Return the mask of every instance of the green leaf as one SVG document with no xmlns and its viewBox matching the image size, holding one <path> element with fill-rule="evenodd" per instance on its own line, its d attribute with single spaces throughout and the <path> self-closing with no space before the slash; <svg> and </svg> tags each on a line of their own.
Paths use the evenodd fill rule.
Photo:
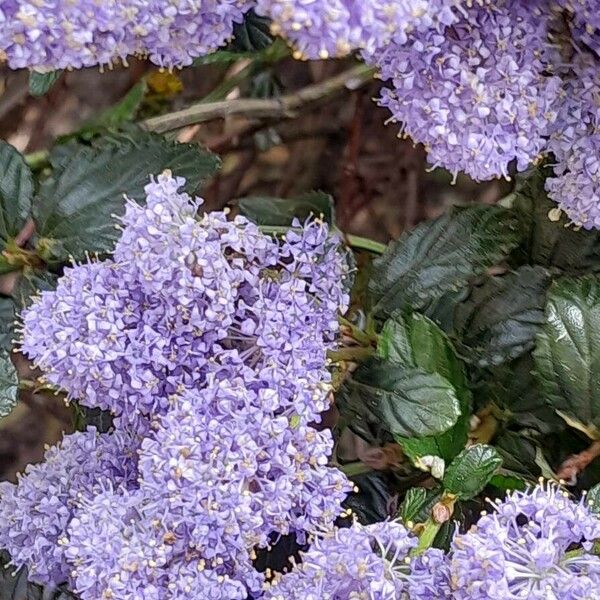
<svg viewBox="0 0 600 600">
<path fill-rule="evenodd" d="M 351 509 L 360 522 L 364 525 L 379 522 L 390 517 L 393 510 L 392 508 L 396 503 L 396 492 L 385 473 L 371 471 L 371 472 L 360 474 L 351 478 L 359 492 L 352 492 L 346 499 L 344 503 L 345 507 Z"/>
<path fill-rule="evenodd" d="M 446 379 L 452 386 L 459 401 L 461 415 L 454 426 L 444 433 L 433 436 L 414 438 L 396 438 L 413 462 L 420 457 L 430 455 L 441 456 L 446 462 L 451 460 L 465 447 L 469 425 L 471 397 L 463 364 L 457 356 L 449 339 L 435 323 L 426 317 L 417 313 L 408 314 L 396 313 L 386 322 L 379 337 L 378 352 L 379 356 L 408 368 L 420 368 L 429 373 L 437 373 Z"/>
<path fill-rule="evenodd" d="M 524 491 L 527 487 L 527 482 L 523 479 L 515 475 L 507 475 L 500 473 L 495 475 L 490 479 L 489 484 L 494 487 L 503 491 L 508 492 L 517 490 Z"/>
<path fill-rule="evenodd" d="M 587 504 L 592 512 L 596 514 L 600 514 L 600 485 L 599 483 L 587 492 L 585 499 Z"/>
<path fill-rule="evenodd" d="M 454 460 L 447 469 L 443 480 L 443 484 L 447 492 L 454 494 L 463 500 L 471 499 L 481 492 L 491 479 L 502 463 L 502 459 L 498 453 L 493 447 L 486 445 L 476 445 L 462 451 Z"/>
<path fill-rule="evenodd" d="M 546 301 L 546 293 L 550 283 L 550 273 L 542 267 L 525 266 L 503 276 L 487 277 L 482 285 L 474 288 L 469 298 L 456 309 L 455 327 L 463 345 L 461 349 L 465 359 L 479 367 L 503 364 L 531 350 L 535 343 L 535 337 L 544 322 L 544 308 Z"/>
<path fill-rule="evenodd" d="M 398 512 L 398 516 L 405 524 L 409 522 L 416 523 L 424 523 L 430 516 L 434 505 L 438 502 L 441 497 L 441 491 L 439 488 L 435 489 L 427 489 L 420 487 L 416 487 L 408 490 Z"/>
<path fill-rule="evenodd" d="M 372 359 L 357 369 L 349 382 L 353 399 L 353 406 L 367 413 L 393 435 L 399 435 L 407 437 L 432 435 L 446 431 L 454 425 L 460 415 L 460 406 L 453 387 L 445 378 L 438 374 L 433 374 L 417 368 L 408 369 L 387 361 Z"/>
<path fill-rule="evenodd" d="M 0 139 L 0 237 L 5 243 L 11 238 L 15 237 L 25 223 L 30 213 L 34 186 L 32 173 L 21 154 L 12 146 Z"/>
<path fill-rule="evenodd" d="M 328 223 L 332 224 L 334 220 L 334 210 L 331 196 L 322 192 L 315 191 L 304 194 L 295 198 L 287 199 L 281 198 L 256 196 L 243 198 L 238 201 L 239 212 L 249 219 L 262 226 L 290 226 L 294 218 L 304 220 L 312 215 L 323 218 Z"/>
<path fill-rule="evenodd" d="M 17 403 L 18 395 L 18 386 L 19 382 L 16 370 L 10 358 L 10 353 L 6 350 L 0 350 L 0 417 L 4 417 L 11 413 Z"/>
<path fill-rule="evenodd" d="M 508 430 L 504 430 L 494 440 L 494 446 L 501 456 L 503 460 L 503 468 L 523 476 L 530 478 L 538 477 L 540 473 L 540 468 L 537 462 L 538 448 L 537 444 L 531 439 L 522 433 Z"/>
<path fill-rule="evenodd" d="M 600 277 L 591 275 L 577 279 L 567 278 L 559 280 L 551 287 L 546 308 L 546 323 L 537 338 L 537 346 L 534 352 L 535 365 L 539 383 L 548 401 L 570 425 L 582 430 L 593 438 L 600 430 Z"/>
<path fill-rule="evenodd" d="M 12 346 L 12 341 L 14 336 L 15 306 L 13 300 L 8 297 L 0 296 L 0 349 L 9 350 Z"/>
<path fill-rule="evenodd" d="M 46 94 L 62 76 L 63 70 L 56 70 L 50 72 L 44 73 L 33 71 L 30 73 L 29 80 L 29 91 L 32 96 L 42 96 Z"/>
<path fill-rule="evenodd" d="M 158 135 L 146 133 L 118 136 L 99 141 L 93 146 L 71 143 L 61 148 L 55 157 L 51 156 L 54 172 L 42 184 L 33 210 L 38 236 L 37 249 L 41 256 L 49 262 L 66 262 L 71 254 L 77 259 L 85 258 L 86 252 L 105 253 L 111 251 L 118 236 L 113 215 L 122 215 L 125 208 L 124 195 L 138 201 L 144 201 L 144 188 L 150 179 L 150 174 L 158 175 L 166 169 L 187 179 L 184 189 L 193 193 L 198 186 L 216 171 L 220 161 L 213 155 L 200 149 L 196 145 L 172 143 Z"/>
<path fill-rule="evenodd" d="M 512 211 L 496 206 L 473 206 L 466 208 L 457 208 L 433 221 L 421 224 L 390 245 L 384 255 L 374 261 L 372 276 L 369 288 L 374 302 L 373 313 L 380 317 L 389 317 L 394 310 L 409 307 L 415 309 L 423 308 L 429 303 L 447 292 L 461 288 L 471 277 L 483 273 L 486 269 L 502 260 L 519 243 L 520 235 L 518 220 Z"/>
<path fill-rule="evenodd" d="M 270 46 L 274 40 L 270 30 L 271 22 L 268 18 L 259 16 L 252 10 L 247 13 L 243 22 L 235 26 L 233 34 L 234 38 L 231 44 L 231 48 L 238 51 L 249 52 L 254 52 L 262 50 Z"/>
<path fill-rule="evenodd" d="M 485 406 L 493 402 L 502 411 L 503 419 L 508 425 L 531 428 L 545 434 L 564 428 L 564 421 L 558 417 L 541 392 L 537 379 L 534 374 L 534 364 L 531 354 L 526 354 L 506 364 L 486 370 L 485 377 L 474 388 L 474 393 L 478 406 Z"/>
<path fill-rule="evenodd" d="M 20 311 L 30 305 L 36 295 L 43 291 L 52 290 L 56 288 L 58 277 L 54 274 L 47 271 L 37 270 L 27 267 L 24 271 L 22 276 L 17 283 L 12 294 L 15 304 Z"/>
<path fill-rule="evenodd" d="M 600 271 L 600 231 L 596 230 L 589 231 L 579 230 L 569 224 L 567 217 L 563 213 L 559 220 L 552 221 L 549 217 L 551 211 L 556 212 L 558 206 L 548 198 L 544 188 L 545 178 L 551 174 L 550 169 L 534 168 L 517 178 L 517 183 L 513 204 L 527 231 L 526 240 L 523 248 L 526 260 L 531 263 L 549 267 L 556 267 L 570 273 L 580 273 L 592 271 Z"/>
</svg>

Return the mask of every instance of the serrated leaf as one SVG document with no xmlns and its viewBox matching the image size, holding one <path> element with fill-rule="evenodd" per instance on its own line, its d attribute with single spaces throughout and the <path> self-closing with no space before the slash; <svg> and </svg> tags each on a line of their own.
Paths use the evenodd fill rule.
<svg viewBox="0 0 600 600">
<path fill-rule="evenodd" d="M 8 297 L 0 296 L 0 349 L 9 350 L 12 346 L 12 342 L 14 334 L 15 310 L 15 306 L 13 300 Z"/>
<path fill-rule="evenodd" d="M 518 220 L 512 211 L 496 206 L 474 206 L 466 208 L 455 209 L 433 221 L 423 223 L 390 245 L 384 254 L 374 261 L 372 276 L 369 287 L 373 300 L 373 313 L 380 318 L 388 317 L 397 309 L 411 308 L 419 309 L 446 293 L 462 286 L 472 277 L 481 273 L 504 258 L 520 241 L 520 233 Z"/>
<path fill-rule="evenodd" d="M 441 497 L 441 489 L 427 489 L 420 487 L 416 487 L 408 490 L 398 512 L 398 516 L 405 523 L 411 522 L 414 523 L 421 523 L 426 521 L 430 516 L 434 505 L 438 502 Z"/>
<path fill-rule="evenodd" d="M 536 443 L 521 433 L 509 430 L 505 430 L 494 439 L 494 446 L 503 458 L 503 468 L 530 478 L 534 478 L 540 475 L 539 466 L 536 461 L 538 450 Z"/>
<path fill-rule="evenodd" d="M 50 72 L 44 73 L 33 71 L 30 73 L 29 80 L 29 91 L 32 96 L 42 96 L 46 94 L 62 76 L 63 70 L 56 70 Z"/>
<path fill-rule="evenodd" d="M 404 368 L 394 363 L 373 358 L 359 367 L 348 382 L 354 400 L 353 405 L 366 413 L 393 435 L 399 435 L 407 437 L 433 435 L 446 431 L 454 425 L 460 415 L 460 405 L 454 389 L 446 379 L 437 373 L 428 373 L 422 369 L 414 368 Z"/>
<path fill-rule="evenodd" d="M 322 192 L 315 191 L 304 194 L 295 198 L 287 199 L 281 198 L 256 196 L 243 198 L 237 201 L 240 214 L 262 226 L 290 226 L 295 217 L 302 221 L 311 216 L 322 217 L 325 222 L 332 224 L 334 220 L 334 210 L 331 196 Z"/>
<path fill-rule="evenodd" d="M 537 379 L 534 374 L 534 364 L 531 354 L 526 354 L 508 363 L 485 371 L 485 376 L 474 389 L 474 394 L 480 406 L 486 406 L 492 402 L 502 411 L 504 420 L 510 425 L 531 428 L 545 434 L 564 428 L 564 421 L 558 417 L 541 392 Z"/>
<path fill-rule="evenodd" d="M 532 349 L 535 343 L 535 337 L 544 322 L 544 310 L 547 290 L 550 284 L 550 273 L 542 267 L 525 266 L 503 276 L 487 277 L 482 285 L 474 288 L 469 298 L 456 309 L 455 327 L 462 343 L 462 354 L 466 360 L 480 367 L 499 365 L 516 358 Z"/>
<path fill-rule="evenodd" d="M 48 262 L 66 262 L 70 254 L 77 259 L 85 258 L 86 252 L 105 253 L 111 251 L 118 236 L 113 215 L 121 215 L 125 208 L 124 194 L 138 201 L 144 201 L 144 188 L 152 174 L 157 175 L 167 168 L 175 175 L 187 178 L 185 190 L 191 193 L 216 170 L 220 162 L 215 156 L 193 145 L 172 143 L 155 134 L 140 134 L 139 139 L 133 134 L 99 141 L 93 146 L 72 143 L 60 149 L 58 156 L 51 159 L 55 171 L 42 184 L 33 210 L 38 236 L 37 250 Z"/>
<path fill-rule="evenodd" d="M 30 213 L 34 187 L 32 174 L 22 155 L 12 146 L 0 139 L 0 238 L 5 242 L 17 235 L 25 223 Z"/>
<path fill-rule="evenodd" d="M 58 276 L 48 271 L 36 270 L 30 268 L 26 268 L 23 273 L 22 277 L 18 281 L 12 294 L 15 304 L 18 310 L 22 310 L 31 304 L 35 296 L 41 292 L 55 289 L 57 284 Z"/>
<path fill-rule="evenodd" d="M 596 230 L 589 231 L 578 230 L 570 224 L 564 213 L 557 222 L 549 219 L 549 212 L 558 206 L 548 198 L 544 188 L 545 178 L 551 175 L 550 169 L 534 168 L 517 177 L 517 184 L 514 196 L 513 205 L 525 225 L 527 231 L 524 253 L 528 262 L 548 267 L 556 267 L 567 272 L 578 273 L 593 271 L 600 271 L 600 231 Z"/>
<path fill-rule="evenodd" d="M 444 377 L 452 386 L 458 399 L 461 414 L 455 425 L 446 432 L 433 436 L 413 438 L 397 437 L 397 441 L 402 445 L 403 449 L 413 462 L 420 457 L 429 455 L 440 456 L 446 461 L 452 460 L 464 447 L 466 443 L 469 425 L 471 397 L 463 364 L 457 356 L 449 339 L 433 321 L 417 313 L 408 314 L 396 313 L 386 322 L 379 337 L 378 352 L 379 356 L 408 368 L 420 368 L 429 373 L 437 373 Z"/>
<path fill-rule="evenodd" d="M 502 463 L 502 459 L 498 453 L 493 447 L 486 445 L 476 445 L 466 449 L 457 456 L 447 469 L 443 480 L 443 484 L 446 491 L 456 495 L 459 499 L 466 500 L 474 497 L 483 490 Z"/>
<path fill-rule="evenodd" d="M 247 13 L 243 22 L 234 26 L 233 36 L 233 40 L 231 44 L 232 49 L 245 52 L 254 52 L 262 50 L 270 46 L 273 42 L 274 38 L 271 34 L 271 22 L 268 18 L 259 16 L 252 10 Z"/>
<path fill-rule="evenodd" d="M 4 417 L 11 413 L 17 403 L 18 397 L 18 386 L 19 382 L 16 370 L 10 358 L 10 353 L 6 350 L 0 350 L 0 417 Z"/>
<path fill-rule="evenodd" d="M 592 512 L 596 514 L 600 514 L 600 485 L 599 483 L 587 492 L 585 499 L 587 504 Z"/>
<path fill-rule="evenodd" d="M 566 278 L 559 280 L 551 287 L 546 308 L 546 322 L 537 338 L 537 345 L 533 354 L 539 383 L 548 401 L 570 425 L 577 427 L 591 435 L 600 430 L 600 276 L 589 276 L 576 279 Z"/>
</svg>

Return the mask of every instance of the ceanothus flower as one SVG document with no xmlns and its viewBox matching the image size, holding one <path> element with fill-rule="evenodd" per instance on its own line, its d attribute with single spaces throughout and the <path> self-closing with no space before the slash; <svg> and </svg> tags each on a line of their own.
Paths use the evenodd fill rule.
<svg viewBox="0 0 600 600">
<path fill-rule="evenodd" d="M 64 438 L 61 443 L 48 449 L 43 463 L 28 466 L 16 485 L 8 482 L 0 482 L 0 546 L 10 552 L 15 567 L 28 566 L 30 580 L 43 585 L 61 583 L 68 578 L 70 571 L 65 555 L 64 536 L 77 504 L 86 498 L 91 498 L 102 486 L 111 484 L 130 489 L 137 482 L 136 453 L 138 441 L 122 432 L 115 432 L 111 434 L 100 434 L 91 426 L 87 431 L 75 433 Z"/>
<path fill-rule="evenodd" d="M 364 49 L 371 52 L 394 39 L 403 44 L 406 40 L 407 33 L 415 30 L 422 31 L 439 23 L 449 24 L 456 19 L 451 9 L 459 0 L 410 0 L 401 2 L 397 0 L 257 0 L 256 12 L 273 19 L 272 31 L 283 35 L 295 46 L 297 58 L 320 59 L 344 56 L 355 50 Z"/>
<path fill-rule="evenodd" d="M 441 551 L 432 549 L 415 558 L 409 557 L 409 553 L 417 544 L 417 540 L 401 524 L 389 521 L 366 526 L 355 523 L 350 528 L 334 530 L 317 538 L 306 552 L 301 553 L 301 562 L 285 575 L 278 575 L 267 588 L 264 600 L 343 600 L 353 598 L 367 598 L 371 600 L 426 600 L 448 597 L 443 595 L 447 587 L 446 568 Z"/>
<path fill-rule="evenodd" d="M 234 25 L 242 21 L 245 13 L 252 7 L 254 0 L 179 0 L 168 2 L 162 0 L 3 0 L 0 4 L 0 61 L 7 60 L 11 68 L 33 68 L 40 71 L 97 66 L 112 66 L 114 62 L 125 61 L 132 55 L 146 55 L 157 65 L 167 67 L 189 65 L 194 58 L 212 52 L 232 37 Z"/>
<path fill-rule="evenodd" d="M 451 548 L 451 572 L 452 598 L 459 600 L 592 600 L 600 596 L 600 557 L 588 553 L 594 541 L 600 539 L 600 519 L 591 513 L 583 498 L 580 502 L 573 501 L 568 494 L 553 484 L 537 486 L 525 492 L 513 492 L 503 501 L 494 502 L 493 512 L 483 515 L 471 531 L 455 536 Z"/>
<path fill-rule="evenodd" d="M 587 229 L 600 228 L 600 163 L 598 158 L 600 150 L 600 74 L 595 59 L 580 52 L 569 67 L 571 72 L 566 74 L 564 88 L 561 98 L 559 115 L 548 144 L 549 149 L 555 156 L 554 176 L 546 179 L 546 189 L 550 198 L 556 202 L 559 208 L 565 212 L 574 225 Z"/>
<path fill-rule="evenodd" d="M 573 32 L 576 39 L 582 41 L 595 51 L 600 54 L 600 15 L 598 11 L 598 3 L 594 0 L 554 0 L 561 8 L 565 9 L 570 14 L 573 21 Z"/>
<path fill-rule="evenodd" d="M 549 128 L 556 118 L 555 102 L 560 91 L 561 79 L 548 74 L 544 50 L 546 45 L 546 20 L 536 6 L 516 0 L 505 0 L 489 5 L 474 4 L 457 12 L 459 19 L 443 32 L 434 29 L 409 35 L 406 43 L 393 41 L 371 52 L 363 52 L 366 61 L 379 69 L 382 79 L 390 83 L 383 91 L 379 103 L 392 111 L 391 121 L 402 123 L 402 132 L 425 146 L 431 164 L 445 168 L 455 174 L 462 170 L 478 181 L 508 175 L 509 162 L 516 161 L 517 170 L 524 170 L 544 152 Z"/>
</svg>

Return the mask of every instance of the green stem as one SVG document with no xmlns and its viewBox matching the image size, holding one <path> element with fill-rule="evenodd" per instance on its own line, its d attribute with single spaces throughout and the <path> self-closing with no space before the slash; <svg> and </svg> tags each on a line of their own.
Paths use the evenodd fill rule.
<svg viewBox="0 0 600 600">
<path fill-rule="evenodd" d="M 371 239 L 351 234 L 345 234 L 344 237 L 348 245 L 352 247 L 357 249 L 366 250 L 376 254 L 383 254 L 385 251 L 387 246 L 383 243 L 377 242 Z"/>
<path fill-rule="evenodd" d="M 374 336 L 370 335 L 357 326 L 353 323 L 344 317 L 340 316 L 338 319 L 341 325 L 349 329 L 353 339 L 365 346 L 371 346 L 378 339 Z"/>
<path fill-rule="evenodd" d="M 425 524 L 424 528 L 419 536 L 419 540 L 418 545 L 410 552 L 411 556 L 417 556 L 421 554 L 431 547 L 435 539 L 441 528 L 442 524 L 436 522 L 430 518 Z"/>
<path fill-rule="evenodd" d="M 348 361 L 357 362 L 367 359 L 374 353 L 374 348 L 368 348 L 356 346 L 357 347 L 346 347 L 330 351 L 326 354 L 330 360 L 334 362 Z"/>
<path fill-rule="evenodd" d="M 372 471 L 373 469 L 367 465 L 360 461 L 359 461 L 341 465 L 337 465 L 337 468 L 343 472 L 347 477 L 351 477 Z"/>
</svg>

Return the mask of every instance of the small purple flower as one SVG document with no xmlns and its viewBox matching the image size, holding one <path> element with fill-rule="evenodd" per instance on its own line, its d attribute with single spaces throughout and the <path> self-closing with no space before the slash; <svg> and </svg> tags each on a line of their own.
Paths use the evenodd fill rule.
<svg viewBox="0 0 600 600">
<path fill-rule="evenodd" d="M 600 594 L 600 557 L 588 553 L 594 541 L 600 539 L 600 521 L 587 507 L 584 500 L 576 502 L 557 486 L 548 484 L 538 486 L 525 492 L 513 492 L 502 502 L 494 502 L 494 512 L 483 515 L 471 531 L 455 536 L 451 549 L 451 577 L 453 597 L 459 600 L 504 600 L 508 599 L 549 600 L 591 600 Z"/>
</svg>

